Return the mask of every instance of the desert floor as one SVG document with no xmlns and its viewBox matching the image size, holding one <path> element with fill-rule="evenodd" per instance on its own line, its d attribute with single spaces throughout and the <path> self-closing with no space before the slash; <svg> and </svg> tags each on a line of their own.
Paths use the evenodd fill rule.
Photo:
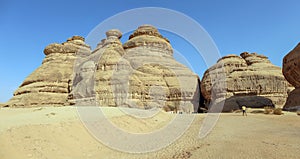
<svg viewBox="0 0 300 159">
<path fill-rule="evenodd" d="M 168 146 L 155 152 L 143 153 L 128 153 L 115 150 L 106 146 L 97 140 L 90 134 L 82 123 L 78 115 L 76 107 L 44 107 L 42 108 L 0 108 L 0 159 L 77 159 L 128 158 L 192 158 L 196 159 L 203 158 L 270 158 L 290 158 L 300 158 L 300 117 L 296 113 L 284 112 L 284 115 L 266 115 L 261 113 L 255 114 L 248 110 L 248 117 L 243 117 L 241 113 L 232 113 L 222 114 L 211 132 L 203 139 L 199 139 L 199 129 L 207 114 L 190 114 L 196 117 L 190 126 L 180 138 Z M 103 108 L 103 109 L 110 121 L 120 128 L 132 133 L 147 133 L 162 128 L 171 121 L 177 115 L 163 112 L 160 112 L 150 118 L 138 119 L 124 114 L 116 108 Z M 176 127 L 175 129 L 169 131 L 176 131 Z"/>
</svg>

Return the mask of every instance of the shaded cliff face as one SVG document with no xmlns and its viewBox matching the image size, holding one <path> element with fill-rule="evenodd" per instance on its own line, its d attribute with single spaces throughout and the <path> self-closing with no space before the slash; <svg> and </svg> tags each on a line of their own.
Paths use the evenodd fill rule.
<svg viewBox="0 0 300 159">
<path fill-rule="evenodd" d="M 284 106 L 284 109 L 293 111 L 300 110 L 300 65 L 300 42 L 296 47 L 285 56 L 283 60 L 283 67 L 282 71 L 284 76 L 288 82 L 292 84 L 295 88 L 296 89 L 291 92 L 290 92 L 286 102 Z"/>
<path fill-rule="evenodd" d="M 67 99 L 68 94 L 70 90 L 73 71 L 73 64 L 77 53 L 86 54 L 90 54 L 90 47 L 84 43 L 84 38 L 77 36 L 73 36 L 65 42 L 61 44 L 56 43 L 48 45 L 44 50 L 44 53 L 46 56 L 42 63 L 42 65 L 26 78 L 20 86 L 14 93 L 14 96 L 8 101 L 7 105 L 14 106 L 32 106 L 55 105 L 64 105 L 68 104 Z"/>
<path fill-rule="evenodd" d="M 198 108 L 200 95 L 199 87 L 198 76 L 192 72 L 185 66 L 176 61 L 173 56 L 173 50 L 170 42 L 159 33 L 157 29 L 149 25 L 140 26 L 130 37 L 128 41 L 122 45 L 120 39 L 122 35 L 120 31 L 114 29 L 106 32 L 107 39 L 101 41 L 91 55 L 83 58 L 78 66 L 78 72 L 75 77 L 73 87 L 69 98 L 70 104 L 85 105 L 96 104 L 100 106 L 113 106 L 132 107 L 144 109 L 150 109 L 156 107 L 163 108 L 168 111 L 173 110 L 188 112 L 196 112 Z M 90 70 L 85 68 L 91 61 L 95 63 L 94 71 L 86 72 L 91 79 L 78 77 L 83 70 Z M 89 89 L 94 87 L 94 92 Z M 93 77 L 93 82 L 90 81 Z"/>
<path fill-rule="evenodd" d="M 235 55 L 229 55 L 222 58 L 213 66 L 206 71 L 201 82 L 201 90 L 205 99 L 209 102 L 214 101 L 220 102 L 222 97 L 226 98 L 223 111 L 230 111 L 238 109 L 243 105 L 254 108 L 260 108 L 266 106 L 271 106 L 282 107 L 286 101 L 287 93 L 290 89 L 293 89 L 289 83 L 285 79 L 281 72 L 281 69 L 270 62 L 267 57 L 253 53 L 250 54 L 245 52 L 239 56 Z M 219 85 L 226 83 L 226 90 L 218 90 Z M 226 78 L 218 78 L 218 74 L 224 74 Z M 211 92 L 212 89 L 215 89 L 214 93 Z"/>
</svg>

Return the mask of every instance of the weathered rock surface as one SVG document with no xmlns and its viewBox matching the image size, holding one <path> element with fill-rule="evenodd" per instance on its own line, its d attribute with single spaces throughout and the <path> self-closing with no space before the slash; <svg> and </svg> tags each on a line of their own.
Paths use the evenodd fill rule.
<svg viewBox="0 0 300 159">
<path fill-rule="evenodd" d="M 283 60 L 283 67 L 282 71 L 287 81 L 293 85 L 296 89 L 289 93 L 289 95 L 287 99 L 287 101 L 284 106 L 284 109 L 287 110 L 293 111 L 300 110 L 300 42 L 296 47 L 285 56 Z"/>
<path fill-rule="evenodd" d="M 91 55 L 78 58 L 75 65 L 77 72 L 75 76 L 69 99 L 70 104 L 83 105 L 91 105 L 96 104 L 100 106 L 113 106 L 132 107 L 145 109 L 149 109 L 155 107 L 163 108 L 166 110 L 175 110 L 187 112 L 195 112 L 198 108 L 200 97 L 200 88 L 198 76 L 192 72 L 185 66 L 176 61 L 173 56 L 173 50 L 170 42 L 159 33 L 157 29 L 149 25 L 140 26 L 130 37 L 128 41 L 122 45 L 120 41 L 122 34 L 119 30 L 114 29 L 106 32 L 107 38 L 101 41 Z"/>
<path fill-rule="evenodd" d="M 284 108 L 284 110 L 292 111 L 296 111 L 300 110 L 300 88 L 297 88 L 295 89 L 288 94 L 288 97 L 285 104 L 283 108 Z"/>
<path fill-rule="evenodd" d="M 164 38 L 158 31 L 157 29 L 152 26 L 146 25 L 141 26 L 130 36 L 129 41 L 123 44 L 125 51 L 125 55 L 122 57 L 129 62 L 124 62 L 131 68 L 129 72 L 127 72 L 130 76 L 125 75 L 124 77 L 130 77 L 124 81 L 129 81 L 130 84 L 129 89 L 129 93 L 130 101 L 135 103 L 139 107 L 145 108 L 158 107 L 164 107 L 168 110 L 175 110 L 173 109 L 181 110 L 185 112 L 196 112 L 199 106 L 200 94 L 200 81 L 197 75 L 190 71 L 190 69 L 175 60 L 173 56 L 173 50 L 168 39 Z M 117 72 L 124 72 L 125 69 L 121 69 Z M 115 79 L 120 79 L 117 75 Z"/>
<path fill-rule="evenodd" d="M 227 112 L 241 108 L 242 104 L 252 108 L 261 108 L 265 106 L 271 106 L 282 107 L 285 103 L 288 91 L 293 89 L 285 79 L 281 72 L 281 68 L 274 65 L 270 62 L 266 56 L 255 54 L 257 53 L 251 53 L 243 52 L 240 56 L 234 55 L 229 55 L 222 58 L 213 66 L 206 71 L 201 82 L 201 90 L 204 97 L 208 103 L 219 103 L 225 100 L 223 111 Z"/>
<path fill-rule="evenodd" d="M 61 44 L 56 43 L 48 45 L 44 50 L 44 53 L 46 56 L 42 63 L 42 65 L 26 78 L 20 86 L 14 93 L 14 96 L 6 104 L 10 106 L 30 106 L 55 105 L 59 106 L 68 104 L 67 97 L 69 93 L 72 82 L 73 76 L 73 67 L 77 54 L 90 54 L 90 47 L 84 43 L 84 38 L 77 36 L 73 36 L 65 42 Z"/>
<path fill-rule="evenodd" d="M 117 65 L 122 56 L 125 52 L 123 48 L 122 44 L 119 39 L 121 38 L 122 34 L 119 30 L 114 29 L 106 32 L 107 39 L 101 41 L 91 55 L 78 60 L 82 60 L 76 62 L 79 63 L 78 68 L 77 75 L 74 80 L 73 89 L 70 96 L 69 95 L 70 100 L 70 104 L 83 105 L 89 105 L 112 106 L 118 106 L 114 98 L 114 94 L 120 94 L 120 92 L 114 92 L 113 89 L 117 83 L 111 79 L 114 73 Z M 88 77 L 78 78 L 82 72 L 82 67 L 84 67 L 84 63 L 94 62 L 95 66 L 94 67 L 95 69 L 88 72 L 85 74 L 89 74 Z M 94 89 L 94 93 L 83 93 L 88 88 Z M 76 96 L 76 94 L 86 94 L 82 96 Z M 89 81 L 84 83 L 84 80 Z M 90 76 L 92 80 L 88 79 Z M 82 92 L 76 92 L 80 90 Z"/>
</svg>

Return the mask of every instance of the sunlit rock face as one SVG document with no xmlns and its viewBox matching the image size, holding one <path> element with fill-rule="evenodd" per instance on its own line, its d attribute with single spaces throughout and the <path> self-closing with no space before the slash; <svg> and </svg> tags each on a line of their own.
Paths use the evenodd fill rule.
<svg viewBox="0 0 300 159">
<path fill-rule="evenodd" d="M 296 89 L 289 93 L 287 100 L 284 106 L 284 109 L 292 111 L 300 110 L 300 42 L 296 47 L 285 56 L 283 60 L 283 67 L 282 71 L 287 81 L 292 84 L 295 88 Z"/>
<path fill-rule="evenodd" d="M 228 55 L 223 57 L 213 66 L 206 71 L 201 82 L 201 90 L 203 95 L 207 102 L 207 103 L 216 102 L 216 103 L 225 101 L 223 109 L 224 112 L 232 111 L 238 109 L 243 105 L 253 108 L 260 108 L 268 106 L 282 107 L 286 101 L 287 93 L 293 88 L 285 79 L 281 72 L 281 68 L 274 65 L 270 62 L 266 56 L 252 53 L 243 52 L 240 56 L 234 55 Z"/>
<path fill-rule="evenodd" d="M 83 105 L 95 104 L 101 106 L 112 106 L 131 107 L 145 109 L 150 109 L 155 107 L 162 108 L 168 111 L 172 110 L 185 112 L 189 113 L 197 111 L 199 105 L 200 95 L 200 82 L 198 76 L 185 66 L 176 61 L 173 56 L 173 50 L 169 40 L 163 37 L 156 28 L 150 25 L 143 25 L 133 32 L 128 41 L 123 44 L 119 41 L 123 34 L 118 30 L 114 29 L 106 32 L 107 38 L 100 42 L 92 54 L 79 60 L 78 67 L 79 72 L 77 73 L 73 83 L 73 87 L 69 98 L 70 104 Z M 89 72 L 95 74 L 88 77 L 93 77 L 94 81 L 88 84 L 80 84 L 83 78 L 79 77 L 81 69 L 85 63 L 91 62 L 95 62 L 95 70 Z M 95 92 L 86 93 L 86 87 L 93 87 Z M 85 96 L 75 94 L 88 94 Z M 81 88 L 83 85 L 84 89 Z"/>
<path fill-rule="evenodd" d="M 156 28 L 150 25 L 143 25 L 133 32 L 128 41 L 123 44 L 120 41 L 122 34 L 118 29 L 113 29 L 106 32 L 106 38 L 101 41 L 92 52 L 89 46 L 84 42 L 84 38 L 77 36 L 70 38 L 65 42 L 61 44 L 51 44 L 45 48 L 44 52 L 46 56 L 41 66 L 26 78 L 19 88 L 15 91 L 14 97 L 6 104 L 10 106 L 42 106 L 83 105 L 92 105 L 118 107 L 131 107 L 145 109 L 158 108 L 162 108 L 168 111 L 181 111 L 189 113 L 198 111 L 200 96 L 200 81 L 197 75 L 188 68 L 175 60 L 173 56 L 173 50 L 169 40 L 163 37 Z"/>
<path fill-rule="evenodd" d="M 25 79 L 18 89 L 14 92 L 14 96 L 6 104 L 6 105 L 19 107 L 24 106 L 30 107 L 33 106 L 55 106 L 68 105 L 68 95 L 72 86 L 73 72 L 73 64 L 77 57 L 77 54 L 84 54 L 88 55 L 91 53 L 90 48 L 84 41 L 84 38 L 79 36 L 73 36 L 63 43 L 54 43 L 47 46 L 44 50 L 45 57 L 43 61 L 41 66 L 38 68 Z"/>
</svg>

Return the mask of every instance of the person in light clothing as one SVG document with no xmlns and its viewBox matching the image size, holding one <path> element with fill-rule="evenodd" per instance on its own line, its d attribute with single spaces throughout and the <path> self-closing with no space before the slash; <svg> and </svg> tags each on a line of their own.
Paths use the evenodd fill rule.
<svg viewBox="0 0 300 159">
<path fill-rule="evenodd" d="M 247 116 L 246 110 L 246 106 L 242 106 L 243 117 L 244 116 L 246 115 Z"/>
</svg>

